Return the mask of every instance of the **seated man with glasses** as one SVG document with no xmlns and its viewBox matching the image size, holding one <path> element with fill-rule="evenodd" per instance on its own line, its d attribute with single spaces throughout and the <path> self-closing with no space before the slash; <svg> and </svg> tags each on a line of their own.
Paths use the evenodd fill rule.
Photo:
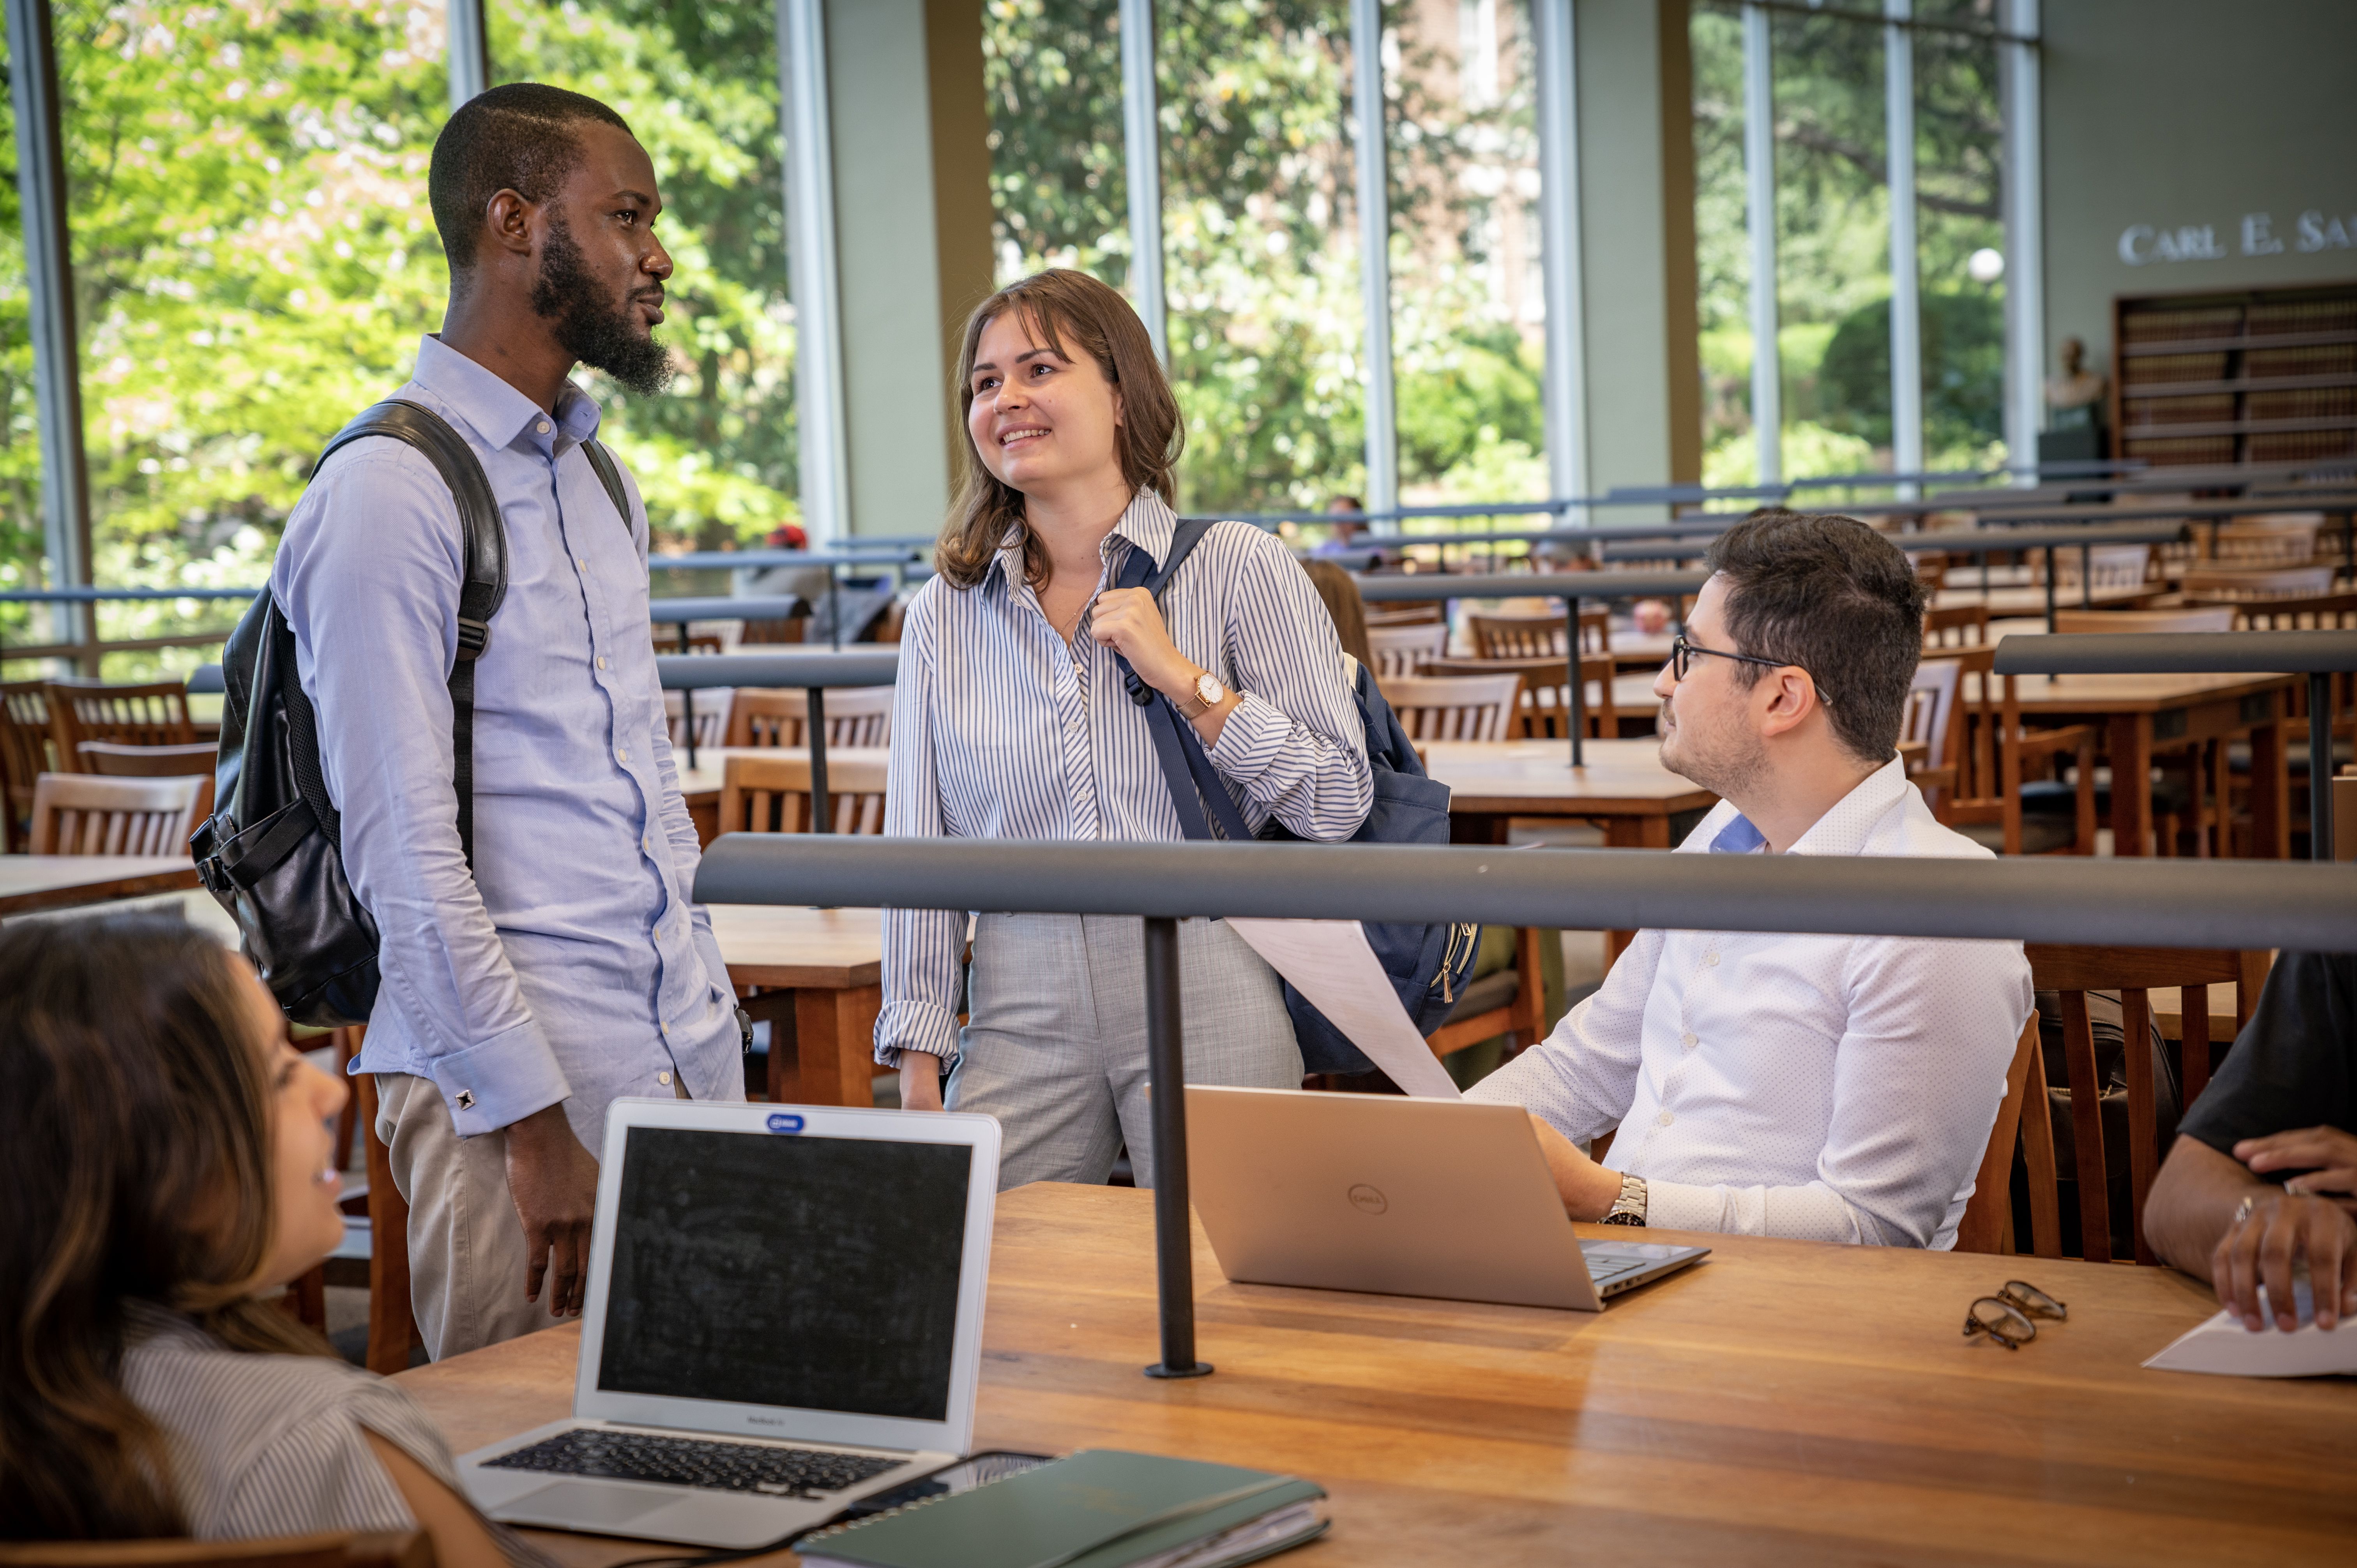
<svg viewBox="0 0 2357 1568">
<path fill-rule="evenodd" d="M 2253 1014 L 2212 1082 L 2189 1109 L 2147 1198 L 2143 1227 L 2156 1254 L 2186 1273 L 2211 1278 L 2221 1304 L 2252 1330 L 2297 1328 L 2296 1282 L 2303 1273 L 2312 1290 L 2314 1321 L 2328 1330 L 2357 1316 L 2357 955 L 2285 952 L 2276 959 Z M 2268 1316 L 2261 1314 L 2260 1286 L 2265 1285 Z"/>
<path fill-rule="evenodd" d="M 1577 1219 L 1868 1244 L 1951 1248 L 1993 1127 L 2033 988 L 2018 942 L 1655 929 L 1640 932 L 1595 994 L 1570 1012 L 1547 1039 L 1474 1087 L 1468 1098 L 1528 1107 L 1568 1211 Z M 1724 797 L 1677 853 L 1975 857 L 1989 852 L 1936 822 L 1895 751 L 1920 648 L 1924 590 L 1896 546 L 1856 520 L 1781 513 L 1738 522 L 1711 546 L 1709 577 L 1656 684 L 1663 764 Z M 1574 1145 L 1618 1132 L 1600 1165 Z"/>
</svg>

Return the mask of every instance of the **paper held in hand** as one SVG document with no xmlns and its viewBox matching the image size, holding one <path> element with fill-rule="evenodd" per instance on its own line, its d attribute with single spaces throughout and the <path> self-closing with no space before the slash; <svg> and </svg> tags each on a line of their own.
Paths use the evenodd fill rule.
<svg viewBox="0 0 2357 1568">
<path fill-rule="evenodd" d="M 1225 922 L 1411 1097 L 1460 1099 L 1459 1090 L 1414 1026 L 1357 921 L 1291 920 L 1231 918 Z"/>
<path fill-rule="evenodd" d="M 2316 1326 L 2309 1281 L 2300 1278 L 2294 1286 L 2298 1328 L 2287 1334 L 2275 1327 L 2264 1288 L 2260 1290 L 2261 1311 L 2269 1326 L 2254 1333 L 2231 1313 L 2223 1310 L 2188 1332 L 2143 1364 L 2149 1369 L 2255 1377 L 2291 1377 L 2357 1373 L 2357 1326 L 2345 1323 L 2330 1332 Z"/>
</svg>

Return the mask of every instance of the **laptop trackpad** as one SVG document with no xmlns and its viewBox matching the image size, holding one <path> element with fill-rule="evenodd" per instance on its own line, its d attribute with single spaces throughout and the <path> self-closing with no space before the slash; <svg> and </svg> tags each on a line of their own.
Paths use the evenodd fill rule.
<svg viewBox="0 0 2357 1568">
<path fill-rule="evenodd" d="M 676 1494 L 646 1492 L 606 1483 L 567 1480 L 552 1483 L 497 1509 L 497 1517 L 508 1521 L 596 1531 L 611 1530 L 678 1501 Z"/>
</svg>

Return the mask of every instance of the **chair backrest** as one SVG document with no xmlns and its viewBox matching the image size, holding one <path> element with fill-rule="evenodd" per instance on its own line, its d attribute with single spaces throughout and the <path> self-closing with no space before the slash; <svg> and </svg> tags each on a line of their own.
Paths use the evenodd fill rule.
<svg viewBox="0 0 2357 1568">
<path fill-rule="evenodd" d="M 1415 741 L 1497 741 L 1506 739 L 1509 722 L 1518 713 L 1523 679 L 1518 673 L 1484 676 L 1404 676 L 1383 678 L 1378 684 L 1409 739 Z"/>
<path fill-rule="evenodd" d="M 731 726 L 734 690 L 726 688 L 708 688 L 694 692 L 694 743 L 698 747 L 718 747 L 726 745 Z M 686 745 L 686 716 L 689 705 L 687 693 L 678 691 L 667 691 L 663 693 L 670 741 L 675 750 Z"/>
<path fill-rule="evenodd" d="M 2324 521 L 2321 512 L 2236 518 L 2218 527 L 2212 540 L 2210 558 L 2218 564 L 2256 566 L 2296 566 L 2308 564 L 2315 558 L 2317 541 Z"/>
<path fill-rule="evenodd" d="M 1482 659 L 1534 659 L 1553 655 L 1560 657 L 1565 653 L 1566 624 L 1563 618 L 1545 616 L 1497 616 L 1468 615 L 1467 625 L 1476 656 Z"/>
<path fill-rule="evenodd" d="M 1445 621 L 1442 604 L 1438 601 L 1370 604 L 1365 605 L 1365 622 L 1371 628 L 1377 626 L 1419 625 Z"/>
<path fill-rule="evenodd" d="M 2130 1226 L 2136 1262 L 2157 1263 L 2143 1232 L 2144 1205 L 2161 1157 L 2152 1053 L 2150 990 L 2181 986 L 2182 1105 L 2189 1109 L 2207 1086 L 2212 1071 L 2208 985 L 2225 982 L 2237 985 L 2237 1019 L 2247 1019 L 2266 969 L 2266 952 L 2039 944 L 2025 945 L 2035 988 L 2059 993 L 2081 1225 L 2082 1254 L 2088 1262 L 2110 1262 L 2112 1228 L 2101 1103 L 2103 1090 L 2086 994 L 2091 991 L 2117 991 L 2120 1000 L 2128 1109 Z M 2033 1109 L 2021 1119 L 2023 1137 L 2030 1143 L 2032 1244 L 2038 1256 L 2061 1255 L 2050 1120 Z M 2043 1062 L 2034 1062 L 2027 1103 L 2036 1109 L 2045 1101 Z M 2040 1177 L 2035 1144 L 2045 1143 L 2047 1176 Z"/>
<path fill-rule="evenodd" d="M 2016 1054 L 2008 1069 L 2006 1089 L 1964 1215 L 1960 1219 L 1953 1246 L 1954 1251 L 1985 1254 L 2011 1252 L 2010 1173 L 2035 1067 L 2040 1063 L 2040 1015 L 2033 1009 L 2018 1041 Z M 2046 1180 L 2051 1189 L 2052 1162 L 2050 1125 L 2047 1133 Z M 2042 1074 L 2038 1074 L 2040 1103 L 2045 1101 Z"/>
<path fill-rule="evenodd" d="M 202 779 L 195 777 L 136 779 L 48 772 L 36 780 L 30 839 L 31 854 L 130 856 L 185 854 Z"/>
<path fill-rule="evenodd" d="M 1935 769 L 1952 765 L 1954 746 L 1951 736 L 1958 727 L 1958 701 L 1963 664 L 1956 659 L 1933 658 L 1919 660 L 1902 718 L 1901 741 L 1917 741 L 1926 746 L 1926 765 Z"/>
<path fill-rule="evenodd" d="M 2185 596 L 2190 601 L 2209 603 L 2237 602 L 2271 598 L 2305 598 L 2330 595 L 2334 590 L 2334 568 L 2329 564 L 2266 569 L 2221 567 L 2188 568 L 2180 584 Z"/>
<path fill-rule="evenodd" d="M 719 811 L 719 832 L 811 832 L 811 770 L 808 757 L 735 753 L 726 758 Z M 828 762 L 829 831 L 844 834 L 877 834 L 882 832 L 888 766 L 879 759 L 830 757 Z"/>
<path fill-rule="evenodd" d="M 2280 630 L 2303 629 L 2357 629 L 2357 590 L 2300 598 L 2277 598 L 2233 601 L 2231 607 L 2233 629 Z"/>
<path fill-rule="evenodd" d="M 150 1540 L 0 1542 L 0 1568 L 435 1568 L 436 1559 L 429 1536 L 422 1530 L 374 1532 L 335 1532 L 244 1540 L 154 1539 Z"/>
<path fill-rule="evenodd" d="M 1428 660 L 1417 668 L 1417 675 L 1453 678 L 1516 675 L 1522 682 L 1517 723 L 1509 728 L 1523 738 L 1568 738 L 1569 687 L 1566 660 L 1559 654 L 1551 657 L 1493 660 L 1453 659 Z M 1585 731 L 1590 738 L 1618 738 L 1620 734 L 1619 712 L 1611 698 L 1617 666 L 1609 652 L 1581 657 Z"/>
<path fill-rule="evenodd" d="M 675 626 L 657 626 L 653 631 L 654 647 L 657 653 L 701 655 L 722 653 L 725 650 L 725 640 L 717 635 L 688 632 L 682 647 L 682 628 Z"/>
<path fill-rule="evenodd" d="M 1927 609 L 1924 618 L 1924 641 L 1927 649 L 1987 643 L 1990 617 L 1986 604 L 1980 603 Z"/>
<path fill-rule="evenodd" d="M 1950 556 L 1946 553 L 1938 551 L 1922 551 L 1910 553 L 1916 575 L 1921 582 L 1935 591 L 1944 585 L 1947 574 L 1952 564 Z"/>
<path fill-rule="evenodd" d="M 2158 634 L 2225 631 L 2231 628 L 2233 611 L 2224 607 L 2191 607 L 2151 610 L 2056 610 L 2055 629 L 2060 634 L 2149 633 Z"/>
<path fill-rule="evenodd" d="M 2118 587 L 2141 585 L 2148 577 L 2153 551 L 2150 545 L 2096 545 L 2086 551 L 2085 574 L 2093 587 Z M 2080 581 L 2082 567 L 2081 550 L 2067 547 L 2055 552 L 2057 582 L 2075 584 Z"/>
<path fill-rule="evenodd" d="M 108 777 L 136 778 L 198 777 L 201 781 L 191 822 L 199 823 L 210 816 L 219 749 L 213 742 L 199 742 L 176 746 L 140 746 L 104 741 L 84 741 L 80 747 L 81 772 Z"/>
<path fill-rule="evenodd" d="M 1404 625 L 1368 627 L 1369 646 L 1374 660 L 1374 671 L 1380 682 L 1411 674 L 1424 660 L 1446 656 L 1449 628 L 1444 621 L 1434 621 Z"/>
<path fill-rule="evenodd" d="M 2094 854 L 2096 830 L 2093 807 L 2094 730 L 2085 725 L 2032 731 L 2021 721 L 2018 676 L 1994 674 L 1995 647 L 1986 645 L 1948 650 L 1941 659 L 1955 662 L 1960 672 L 1955 714 L 1958 730 L 1948 755 L 1956 775 L 1954 792 L 1941 802 L 1940 820 L 1953 826 L 2000 823 L 2005 854 L 2022 854 L 2025 841 L 2021 789 L 2025 763 L 2072 756 L 2079 777 L 2072 846 L 2075 854 Z"/>
<path fill-rule="evenodd" d="M 176 682 L 113 685 L 95 682 L 66 681 L 47 682 L 47 693 L 59 768 L 77 771 L 81 767 L 79 746 L 83 741 L 97 740 L 140 746 L 186 745 L 198 739 L 188 714 L 185 683 Z"/>
<path fill-rule="evenodd" d="M 730 747 L 804 746 L 808 709 L 807 694 L 801 689 L 737 689 L 733 697 L 726 742 Z M 888 746 L 893 687 L 829 688 L 823 698 L 828 746 Z"/>
<path fill-rule="evenodd" d="M 28 827 L 35 780 L 43 773 L 67 768 L 53 756 L 53 729 L 44 682 L 34 681 L 0 684 L 0 852 L 21 852 Z"/>
</svg>

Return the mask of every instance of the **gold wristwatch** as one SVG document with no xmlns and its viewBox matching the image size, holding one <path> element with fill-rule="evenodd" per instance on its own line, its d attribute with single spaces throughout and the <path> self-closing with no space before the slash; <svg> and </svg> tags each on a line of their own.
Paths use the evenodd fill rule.
<svg viewBox="0 0 2357 1568">
<path fill-rule="evenodd" d="M 1174 704 L 1182 717 L 1191 721 L 1226 699 L 1227 692 L 1222 682 L 1210 672 L 1200 672 L 1194 682 L 1191 690 L 1185 698 L 1174 698 Z"/>
<path fill-rule="evenodd" d="M 1620 1192 L 1607 1214 L 1599 1220 L 1601 1224 L 1643 1227 L 1646 1222 L 1647 1202 L 1647 1186 L 1643 1178 L 1624 1173 L 1621 1177 Z"/>
</svg>

